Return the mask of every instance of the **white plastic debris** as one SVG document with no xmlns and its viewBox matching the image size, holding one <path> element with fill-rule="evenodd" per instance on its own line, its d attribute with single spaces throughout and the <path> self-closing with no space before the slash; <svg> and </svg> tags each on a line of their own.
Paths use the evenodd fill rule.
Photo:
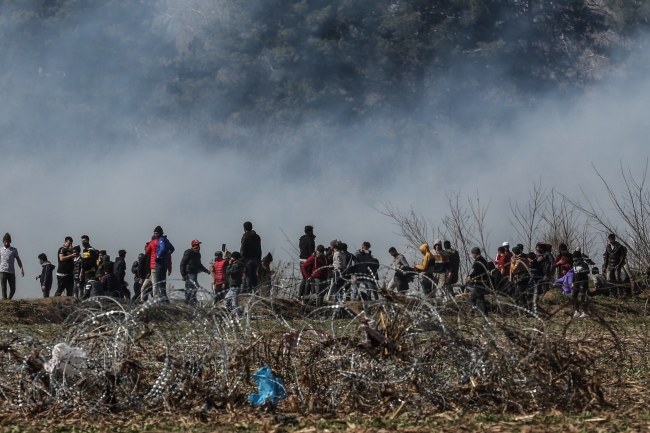
<svg viewBox="0 0 650 433">
<path fill-rule="evenodd" d="M 44 364 L 44 369 L 49 373 L 56 371 L 54 370 L 62 371 L 65 375 L 76 376 L 80 374 L 78 369 L 82 366 L 86 359 L 86 353 L 83 349 L 69 346 L 65 343 L 57 343 L 52 350 L 52 358 Z"/>
</svg>

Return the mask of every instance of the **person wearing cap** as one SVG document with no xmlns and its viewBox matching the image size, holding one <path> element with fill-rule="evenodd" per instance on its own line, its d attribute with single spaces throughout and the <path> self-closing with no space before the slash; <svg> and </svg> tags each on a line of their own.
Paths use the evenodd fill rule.
<svg viewBox="0 0 650 433">
<path fill-rule="evenodd" d="M 328 270 L 329 264 L 325 253 L 325 249 L 323 245 L 317 245 L 315 252 L 301 265 L 301 272 L 303 276 L 308 282 L 310 284 L 312 293 L 317 294 L 317 306 L 323 305 L 322 304 L 328 284 Z"/>
<path fill-rule="evenodd" d="M 314 254 L 315 248 L 315 239 L 316 237 L 313 233 L 313 226 L 307 225 L 304 229 L 304 235 L 300 237 L 299 242 L 299 263 L 301 267 L 310 256 Z M 303 299 L 307 294 L 309 286 L 307 279 L 303 278 L 299 286 L 299 299 Z"/>
<path fill-rule="evenodd" d="M 0 283 L 2 290 L 2 299 L 12 299 L 16 291 L 15 268 L 14 262 L 17 263 L 21 271 L 21 276 L 24 277 L 24 269 L 17 249 L 11 246 L 12 239 L 9 233 L 6 233 L 3 238 L 3 247 L 0 248 Z M 7 296 L 7 284 L 9 284 L 9 296 Z"/>
<path fill-rule="evenodd" d="M 228 278 L 229 289 L 224 300 L 225 308 L 232 314 L 234 314 L 237 320 L 240 318 L 241 314 L 239 306 L 239 297 L 243 280 L 243 275 L 247 268 L 246 263 L 244 259 L 239 252 L 235 251 L 231 255 L 228 265 L 226 269 L 226 274 Z"/>
<path fill-rule="evenodd" d="M 215 304 L 225 297 L 228 289 L 226 270 L 229 260 L 223 258 L 223 251 L 216 251 L 213 263 L 212 262 L 213 276 L 213 290 L 215 298 L 214 301 Z"/>
<path fill-rule="evenodd" d="M 472 305 L 472 310 L 471 314 L 473 317 L 475 309 L 479 309 L 484 315 L 486 314 L 485 295 L 487 292 L 489 285 L 488 265 L 486 259 L 481 254 L 481 250 L 477 247 L 472 247 L 471 252 L 472 256 L 474 259 L 471 272 L 466 279 L 466 282 L 469 286 L 471 290 L 471 294 L 470 301 Z"/>
<path fill-rule="evenodd" d="M 199 288 L 200 287 L 197 280 L 198 273 L 203 272 L 210 274 L 210 272 L 201 262 L 201 257 L 200 248 L 201 242 L 194 238 L 191 243 L 191 248 L 184 251 L 184 253 L 180 263 L 180 271 L 183 281 L 185 281 L 185 303 L 189 305 L 195 305 L 197 301 L 196 293 Z"/>
<path fill-rule="evenodd" d="M 161 226 L 155 226 L 153 235 L 145 251 L 146 255 L 149 259 L 150 276 L 155 297 L 160 297 L 163 302 L 169 302 L 166 292 L 166 277 L 171 275 L 172 271 L 172 259 L 171 255 L 174 250 L 164 234 L 163 230 Z"/>
<path fill-rule="evenodd" d="M 588 293 L 596 290 L 595 287 L 589 289 L 589 267 L 582 257 L 580 251 L 575 251 L 573 254 L 573 265 L 574 277 L 572 287 L 572 293 L 574 310 L 573 318 L 580 318 L 584 319 L 589 317 L 587 311 L 589 298 Z M 582 306 L 582 313 L 580 311 Z"/>
</svg>

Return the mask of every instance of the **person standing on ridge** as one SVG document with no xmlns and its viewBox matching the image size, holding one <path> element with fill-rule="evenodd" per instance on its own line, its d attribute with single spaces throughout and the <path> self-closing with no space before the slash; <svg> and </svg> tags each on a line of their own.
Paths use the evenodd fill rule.
<svg viewBox="0 0 650 433">
<path fill-rule="evenodd" d="M 55 267 L 48 261 L 47 256 L 43 253 L 38 255 L 39 262 L 42 267 L 42 271 L 40 275 L 36 276 L 36 280 L 40 280 L 40 284 L 43 296 L 43 298 L 48 298 L 50 294 L 51 289 L 53 282 L 53 274 Z"/>
<path fill-rule="evenodd" d="M 169 302 L 166 291 L 166 277 L 172 274 L 172 263 L 171 254 L 174 252 L 173 247 L 166 237 L 161 226 L 156 226 L 151 240 L 147 246 L 145 253 L 150 259 L 150 276 L 154 292 L 154 296 L 160 297 L 163 302 Z"/>
<path fill-rule="evenodd" d="M 130 299 L 130 294 L 127 288 L 128 284 L 125 279 L 126 275 L 126 263 L 125 259 L 127 252 L 123 249 L 118 251 L 118 256 L 115 260 L 113 265 L 114 267 L 114 273 L 119 281 L 122 292 L 125 294 L 127 299 Z"/>
<path fill-rule="evenodd" d="M 253 230 L 253 226 L 251 222 L 248 221 L 243 224 L 244 232 L 241 241 L 240 253 L 246 264 L 246 268 L 245 272 L 246 276 L 246 286 L 249 291 L 254 292 L 258 284 L 258 278 L 259 268 L 262 256 L 261 237 Z"/>
<path fill-rule="evenodd" d="M 184 251 L 184 253 L 180 263 L 180 270 L 183 281 L 185 281 L 185 303 L 189 305 L 195 305 L 197 302 L 197 297 L 196 295 L 199 288 L 197 277 L 199 272 L 204 272 L 210 275 L 210 271 L 201 263 L 201 257 L 200 248 L 201 242 L 195 239 L 191 243 L 191 248 Z"/>
<path fill-rule="evenodd" d="M 54 296 L 61 296 L 65 290 L 66 296 L 72 296 L 74 291 L 74 261 L 77 255 L 72 248 L 73 238 L 69 236 L 65 238 L 63 246 L 59 248 L 57 255 L 58 265 L 56 272 L 57 280 L 57 289 Z"/>
<path fill-rule="evenodd" d="M 420 264 L 415 264 L 414 267 L 416 271 L 422 274 L 421 284 L 423 292 L 426 297 L 430 297 L 432 291 L 433 281 L 433 266 L 434 260 L 433 256 L 430 251 L 428 244 L 425 243 L 421 245 L 420 250 L 423 256 L 422 263 Z"/>
<path fill-rule="evenodd" d="M 15 268 L 14 262 L 17 262 L 21 272 L 21 277 L 24 277 L 24 269 L 17 249 L 11 246 L 12 239 L 10 234 L 6 233 L 3 238 L 3 246 L 0 250 L 0 283 L 2 290 L 2 299 L 12 299 L 16 291 Z M 7 297 L 7 284 L 9 285 L 10 291 Z"/>
<path fill-rule="evenodd" d="M 308 258 L 312 256 L 315 250 L 315 239 L 316 237 L 313 233 L 313 226 L 307 225 L 304 229 L 304 235 L 299 238 L 299 263 L 301 268 Z M 305 280 L 304 274 L 299 287 L 299 300 L 303 299 L 303 297 L 308 295 L 310 285 L 308 283 L 306 278 Z"/>
</svg>

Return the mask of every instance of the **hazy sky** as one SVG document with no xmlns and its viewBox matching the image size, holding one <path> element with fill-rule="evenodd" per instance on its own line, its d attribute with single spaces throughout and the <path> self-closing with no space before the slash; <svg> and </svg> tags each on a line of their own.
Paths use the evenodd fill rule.
<svg viewBox="0 0 650 433">
<path fill-rule="evenodd" d="M 250 220 L 262 238 L 263 252 L 272 251 L 277 260 L 288 260 L 291 249 L 282 231 L 296 244 L 306 224 L 314 225 L 318 243 L 326 244 L 338 237 L 357 249 L 364 240 L 372 243 L 374 255 L 387 264 L 390 245 L 403 250 L 405 241 L 395 234 L 391 221 L 374 210 L 387 201 L 403 209 L 410 207 L 438 222 L 447 212 L 445 195 L 457 191 L 491 201 L 489 215 L 493 248 L 502 241 L 518 242 L 508 220 L 511 216 L 508 200 L 525 200 L 533 182 L 541 180 L 544 185 L 578 198 L 581 190 L 604 199 L 603 189 L 591 165 L 619 186 L 619 163 L 638 172 L 645 166 L 648 156 L 650 81 L 620 81 L 595 89 L 569 105 L 550 96 L 539 101 L 537 108 L 523 110 L 512 126 L 469 132 L 445 128 L 431 134 L 430 143 L 411 143 L 408 137 L 398 137 L 388 148 L 374 147 L 372 142 L 341 152 L 332 152 L 326 145 L 304 160 L 294 148 L 267 150 L 262 154 L 250 155 L 231 150 L 208 149 L 190 136 L 168 140 L 142 138 L 116 142 L 99 139 L 84 146 L 46 145 L 31 146 L 29 139 L 30 117 L 14 113 L 13 107 L 23 95 L 15 94 L 13 100 L 3 101 L 0 113 L 6 123 L 14 122 L 27 132 L 19 143 L 0 137 L 3 172 L 1 178 L 2 232 L 10 232 L 26 268 L 26 277 L 18 280 L 17 298 L 40 296 L 39 284 L 33 279 L 41 270 L 36 256 L 44 251 L 53 263 L 65 236 L 72 236 L 78 245 L 81 234 L 88 234 L 94 247 L 107 250 L 112 258 L 122 248 L 127 250 L 127 262 L 130 266 L 151 236 L 154 226 L 161 225 L 175 246 L 173 278 L 179 278 L 178 262 L 194 237 L 202 241 L 205 265 L 223 242 L 231 249 L 238 249 L 244 221 Z M 305 125 L 294 133 L 319 135 L 317 128 Z M 353 131 L 362 139 L 372 140 L 370 131 Z M 86 125 L 70 125 L 70 134 Z M 199 279 L 207 285 L 207 276 Z"/>
</svg>

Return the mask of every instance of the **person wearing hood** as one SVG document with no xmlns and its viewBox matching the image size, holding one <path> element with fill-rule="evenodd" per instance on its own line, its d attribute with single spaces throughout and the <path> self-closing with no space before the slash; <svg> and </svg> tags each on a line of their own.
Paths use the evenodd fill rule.
<svg viewBox="0 0 650 433">
<path fill-rule="evenodd" d="M 299 242 L 299 260 L 300 268 L 304 264 L 309 257 L 314 254 L 315 248 L 315 239 L 316 237 L 313 233 L 313 226 L 307 225 L 304 229 L 304 235 L 300 237 Z M 301 299 L 308 294 L 309 285 L 306 278 L 302 278 L 299 288 L 299 299 Z"/>
<path fill-rule="evenodd" d="M 36 279 L 40 281 L 41 291 L 42 289 L 43 298 L 49 298 L 53 282 L 53 273 L 56 267 L 50 263 L 47 258 L 46 254 L 42 253 L 37 256 L 39 261 L 39 262 L 42 267 L 42 271 L 40 275 L 36 276 Z"/>
<path fill-rule="evenodd" d="M 301 272 L 304 279 L 310 284 L 312 293 L 317 294 L 317 306 L 322 305 L 326 291 L 328 287 L 328 270 L 329 264 L 325 253 L 325 249 L 323 245 L 317 245 L 315 252 L 301 265 Z"/>
<path fill-rule="evenodd" d="M 470 301 L 473 308 L 471 314 L 473 317 L 474 311 L 477 307 L 484 315 L 486 314 L 485 295 L 487 292 L 489 285 L 488 264 L 486 260 L 481 254 L 480 248 L 474 247 L 471 251 L 472 256 L 474 259 L 471 272 L 466 279 L 466 283 L 471 287 L 471 294 Z"/>
<path fill-rule="evenodd" d="M 258 284 L 258 278 L 259 268 L 262 256 L 261 237 L 253 230 L 253 226 L 251 222 L 248 221 L 243 224 L 244 232 L 241 239 L 241 244 L 240 253 L 246 264 L 246 286 L 247 290 L 254 291 Z"/>
<path fill-rule="evenodd" d="M 14 262 L 17 263 L 21 271 L 21 276 L 24 277 L 24 269 L 17 249 L 11 246 L 12 239 L 9 233 L 6 233 L 3 238 L 3 247 L 0 248 L 0 283 L 2 290 L 2 299 L 12 299 L 16 290 L 15 267 Z M 7 297 L 7 283 L 9 286 L 9 294 Z"/>
<path fill-rule="evenodd" d="M 229 283 L 229 289 L 224 300 L 225 308 L 232 314 L 234 313 L 238 321 L 241 314 L 239 306 L 239 297 L 243 280 L 243 275 L 246 270 L 246 262 L 239 252 L 235 251 L 231 255 L 229 263 L 226 269 L 226 273 Z"/>
<path fill-rule="evenodd" d="M 259 290 L 258 292 L 259 296 L 265 297 L 267 298 L 271 296 L 272 282 L 272 277 L 275 272 L 271 270 L 270 266 L 273 261 L 273 255 L 269 252 L 261 261 L 259 269 Z"/>
<path fill-rule="evenodd" d="M 184 253 L 180 263 L 180 270 L 183 281 L 185 281 L 185 303 L 189 305 L 195 305 L 197 302 L 197 292 L 200 286 L 197 279 L 198 273 L 203 272 L 210 274 L 210 272 L 202 263 L 200 249 L 201 242 L 195 239 L 191 243 L 191 248 L 184 251 Z"/>
<path fill-rule="evenodd" d="M 145 251 L 146 256 L 149 257 L 150 262 L 150 276 L 155 298 L 158 297 L 164 302 L 169 302 L 166 291 L 166 278 L 172 274 L 172 255 L 174 248 L 165 235 L 161 226 L 155 226 L 153 235 Z"/>
<path fill-rule="evenodd" d="M 414 267 L 417 272 L 422 274 L 421 283 L 422 289 L 424 294 L 428 297 L 432 294 L 433 280 L 434 259 L 429 248 L 429 245 L 425 243 L 421 245 L 420 250 L 423 256 L 422 263 L 420 264 L 415 264 Z"/>
</svg>

